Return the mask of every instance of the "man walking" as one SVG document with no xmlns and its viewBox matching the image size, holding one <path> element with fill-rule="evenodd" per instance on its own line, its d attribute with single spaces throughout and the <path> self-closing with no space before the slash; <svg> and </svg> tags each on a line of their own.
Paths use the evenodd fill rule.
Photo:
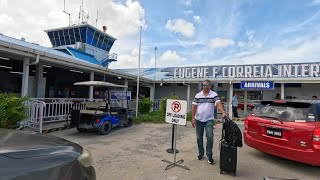
<svg viewBox="0 0 320 180">
<path fill-rule="evenodd" d="M 228 118 L 228 114 L 224 110 L 223 106 L 217 93 L 211 90 L 211 81 L 205 80 L 202 84 L 203 90 L 196 94 L 195 98 L 192 104 L 192 125 L 196 130 L 197 141 L 198 149 L 198 160 L 202 160 L 204 154 L 203 139 L 204 129 L 206 132 L 207 141 L 206 148 L 206 155 L 210 164 L 215 163 L 212 157 L 213 139 L 214 111 L 216 105 L 224 118 Z"/>
<path fill-rule="evenodd" d="M 239 118 L 237 110 L 238 108 L 238 94 L 236 93 L 234 93 L 234 96 L 232 98 L 232 108 L 233 114 L 235 118 Z"/>
</svg>

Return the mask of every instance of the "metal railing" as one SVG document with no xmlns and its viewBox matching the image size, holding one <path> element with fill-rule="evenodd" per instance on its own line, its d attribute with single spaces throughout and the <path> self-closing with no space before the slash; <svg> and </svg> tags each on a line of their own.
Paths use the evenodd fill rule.
<svg viewBox="0 0 320 180">
<path fill-rule="evenodd" d="M 22 121 L 20 123 L 20 128 L 27 127 L 36 129 L 39 128 L 39 132 L 42 132 L 43 117 L 44 113 L 44 109 L 46 105 L 46 103 L 42 101 L 34 100 L 30 100 L 26 102 L 25 105 L 27 107 L 26 112 L 26 118 Z"/>
<path fill-rule="evenodd" d="M 71 119 L 69 115 L 73 108 L 74 109 L 82 110 L 86 108 L 85 104 L 88 100 L 84 98 L 78 99 L 80 98 L 37 98 L 35 99 L 31 99 L 26 102 L 27 110 L 26 116 L 27 115 L 26 119 L 21 122 L 21 126 L 35 128 L 39 128 L 39 132 L 42 132 L 42 125 L 46 123 L 66 121 Z M 121 101 L 112 100 L 110 103 L 110 107 L 127 107 L 127 101 Z M 160 110 L 161 100 L 156 98 L 153 102 L 153 110 Z M 128 108 L 128 109 L 135 111 L 136 103 L 135 105 L 135 100 L 128 101 Z M 226 111 L 228 112 L 228 106 L 225 102 L 224 106 Z M 192 102 L 189 102 L 189 111 L 191 111 Z M 96 102 L 103 99 L 95 99 Z"/>
</svg>

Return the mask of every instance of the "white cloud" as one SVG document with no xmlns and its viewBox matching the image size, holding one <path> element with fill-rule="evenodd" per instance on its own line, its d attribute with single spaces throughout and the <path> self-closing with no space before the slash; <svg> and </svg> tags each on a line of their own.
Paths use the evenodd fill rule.
<svg viewBox="0 0 320 180">
<path fill-rule="evenodd" d="M 1 11 L 0 16 L 0 33 L 20 39 L 23 34 L 27 41 L 38 43 L 45 46 L 51 46 L 48 38 L 42 30 L 55 28 L 68 25 L 68 16 L 62 12 L 63 8 L 63 1 L 49 0 L 37 1 L 36 6 L 33 0 L 26 0 L 22 1 L 16 0 L 0 0 L 0 7 Z M 146 27 L 144 18 L 145 14 L 143 8 L 138 1 L 127 0 L 125 4 L 118 3 L 111 0 L 96 0 L 92 2 L 84 1 L 85 12 L 89 13 L 90 15 L 89 23 L 95 25 L 96 13 L 98 9 L 99 13 L 98 29 L 104 25 L 108 26 L 107 33 L 118 39 L 126 37 L 136 36 L 139 32 L 139 27 L 141 26 Z M 76 0 L 68 0 L 66 3 L 66 11 L 71 14 L 71 18 L 72 22 L 78 22 L 79 9 L 80 1 Z"/>
<path fill-rule="evenodd" d="M 249 41 L 254 39 L 255 31 L 253 30 L 248 30 L 247 32 L 246 30 L 246 34 L 247 36 Z"/>
<path fill-rule="evenodd" d="M 108 2 L 110 3 L 105 3 L 104 0 L 100 0 L 102 5 L 101 9 L 107 9 L 107 13 L 101 13 L 102 15 L 101 19 L 102 23 L 99 24 L 105 23 L 104 24 L 109 28 L 108 33 L 109 33 L 118 38 L 122 38 L 123 37 L 137 34 L 139 31 L 139 27 L 141 26 L 145 26 L 145 22 L 144 18 L 145 14 L 144 10 L 138 1 L 127 0 L 126 5 L 119 4 L 112 1 Z"/>
<path fill-rule="evenodd" d="M 208 45 L 209 45 L 210 48 L 215 49 L 221 48 L 225 48 L 229 46 L 231 46 L 235 44 L 234 40 L 226 38 L 214 38 L 210 40 Z"/>
<path fill-rule="evenodd" d="M 177 33 L 179 33 L 184 36 L 189 38 L 194 36 L 195 31 L 195 27 L 194 27 L 193 23 L 191 23 L 183 19 L 174 19 L 172 20 L 168 20 L 166 24 L 166 29 L 167 29 L 172 32 Z"/>
<path fill-rule="evenodd" d="M 258 52 L 251 54 L 245 54 L 241 57 L 232 57 L 228 58 L 228 62 L 231 64 L 252 64 L 271 63 L 269 64 L 275 63 L 279 63 L 284 62 L 288 63 L 292 62 L 304 62 L 319 61 L 315 58 L 320 56 L 319 47 L 320 49 L 320 40 L 318 37 L 317 39 L 307 40 L 303 42 L 298 43 L 298 45 L 294 44 L 292 44 L 285 46 L 281 45 L 270 49 L 261 50 Z"/>
<path fill-rule="evenodd" d="M 240 48 L 241 48 L 245 46 L 246 44 L 244 42 L 240 41 L 239 40 L 238 45 Z"/>
<path fill-rule="evenodd" d="M 320 0 L 314 0 L 308 5 L 313 6 L 320 5 Z"/>
<path fill-rule="evenodd" d="M 180 0 L 182 1 L 182 5 L 183 3 L 185 6 L 189 6 L 188 7 L 192 5 L 193 0 Z"/>
<path fill-rule="evenodd" d="M 157 63 L 157 67 L 166 67 L 175 65 L 179 65 L 185 61 L 186 59 L 178 54 L 176 51 L 168 50 L 166 51 L 160 55 L 160 56 Z M 149 61 L 154 63 L 154 60 Z"/>
<path fill-rule="evenodd" d="M 9 16 L 6 14 L 0 14 L 0 22 L 2 29 L 8 29 L 13 26 L 14 26 L 14 22 L 13 18 Z"/>
<path fill-rule="evenodd" d="M 111 50 L 111 53 L 118 53 L 118 61 L 111 63 L 111 67 L 118 68 L 137 67 L 138 61 L 139 33 L 140 26 L 146 28 L 145 19 L 145 12 L 139 1 L 127 0 L 124 4 L 114 0 L 95 0 L 93 1 L 84 1 L 85 12 L 90 14 L 89 24 L 95 25 L 96 14 L 98 9 L 99 13 L 98 27 L 100 30 L 103 25 L 107 25 L 107 33 L 116 38 L 117 38 Z M 49 39 L 43 30 L 57 28 L 57 27 L 68 26 L 68 15 L 63 13 L 63 1 L 47 0 L 37 1 L 36 6 L 34 0 L 26 0 L 22 1 L 18 0 L 0 0 L 0 33 L 19 39 L 23 37 L 29 42 L 35 42 L 47 47 L 51 47 Z M 66 11 L 71 14 L 71 19 L 73 23 L 78 23 L 80 19 L 78 19 L 80 4 L 81 1 L 77 0 L 68 0 L 66 3 Z M 144 67 L 143 62 L 140 67 Z"/>
<path fill-rule="evenodd" d="M 194 21 L 196 22 L 200 22 L 201 21 L 201 17 L 199 16 L 193 16 Z"/>
<path fill-rule="evenodd" d="M 187 11 L 183 11 L 184 15 L 188 16 L 193 14 L 194 13 L 193 10 L 185 10 Z"/>
</svg>

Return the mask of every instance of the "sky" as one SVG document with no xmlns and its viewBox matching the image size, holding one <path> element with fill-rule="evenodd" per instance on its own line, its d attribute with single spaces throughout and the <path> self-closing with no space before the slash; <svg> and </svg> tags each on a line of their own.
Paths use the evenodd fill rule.
<svg viewBox="0 0 320 180">
<path fill-rule="evenodd" d="M 141 53 L 140 68 L 187 66 L 196 66 L 253 64 L 307 62 L 319 62 L 320 54 L 320 0 L 280 0 L 276 1 L 264 0 L 142 0 L 138 1 L 130 0 L 83 0 L 85 12 L 90 16 L 88 23 L 101 29 L 103 25 L 107 26 L 107 33 L 111 35 L 117 39 L 110 52 L 118 54 L 118 61 L 111 64 L 109 68 L 137 68 L 139 59 L 139 39 L 141 26 Z M 34 42 L 47 47 L 52 47 L 44 30 L 69 25 L 68 15 L 63 13 L 64 5 L 64 0 L 0 0 L 0 33 L 16 38 L 24 37 L 29 42 Z M 73 24 L 79 23 L 79 11 L 82 0 L 65 0 L 65 11 L 71 14 L 71 20 Z M 96 26 L 97 12 L 98 10 L 98 22 Z"/>
</svg>

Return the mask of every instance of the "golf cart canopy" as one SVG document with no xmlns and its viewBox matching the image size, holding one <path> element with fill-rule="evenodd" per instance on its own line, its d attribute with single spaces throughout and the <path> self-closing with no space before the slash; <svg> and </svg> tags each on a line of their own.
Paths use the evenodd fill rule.
<svg viewBox="0 0 320 180">
<path fill-rule="evenodd" d="M 114 84 L 112 83 L 101 81 L 86 81 L 82 82 L 78 82 L 73 84 L 76 85 L 89 86 L 100 87 L 116 87 L 127 88 L 127 86 Z"/>
</svg>

